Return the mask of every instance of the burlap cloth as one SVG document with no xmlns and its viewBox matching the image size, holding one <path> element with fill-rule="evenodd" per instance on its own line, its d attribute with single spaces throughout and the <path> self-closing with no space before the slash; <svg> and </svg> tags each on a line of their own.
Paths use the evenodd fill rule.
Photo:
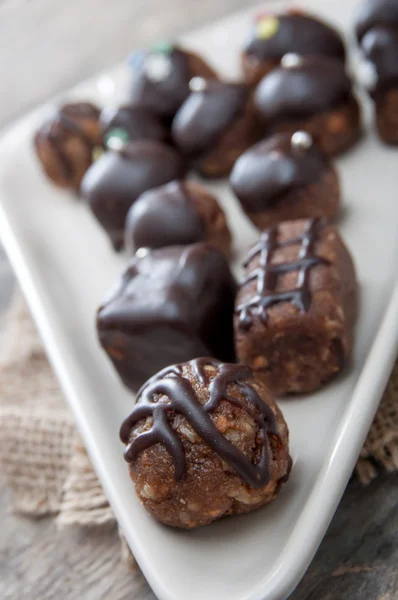
<svg viewBox="0 0 398 600">
<path fill-rule="evenodd" d="M 17 293 L 11 308 L 4 337 L 0 375 L 0 471 L 5 477 L 11 492 L 12 507 L 17 512 L 33 516 L 55 514 L 59 526 L 78 525 L 97 526 L 114 521 L 114 516 L 77 434 L 71 414 L 47 359 L 40 339 L 22 295 Z M 398 470 L 398 365 L 397 361 L 355 469 L 356 474 L 365 486 L 383 469 L 389 471 Z M 132 567 L 131 556 L 121 536 L 121 547 L 123 555 Z"/>
</svg>

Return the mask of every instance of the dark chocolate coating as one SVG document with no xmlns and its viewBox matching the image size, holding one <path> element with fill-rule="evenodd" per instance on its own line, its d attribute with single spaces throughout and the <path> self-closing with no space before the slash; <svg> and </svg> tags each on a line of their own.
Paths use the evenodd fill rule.
<svg viewBox="0 0 398 600">
<path fill-rule="evenodd" d="M 397 0 L 365 0 L 360 7 L 359 12 L 357 16 L 355 29 L 358 40 L 361 40 L 367 31 L 374 27 L 385 27 L 398 28 L 398 4 Z"/>
<path fill-rule="evenodd" d="M 153 80 L 146 74 L 146 60 L 154 53 L 148 52 L 144 52 L 141 60 L 136 66 L 132 84 L 130 97 L 133 104 L 143 107 L 150 110 L 163 117 L 173 117 L 189 93 L 189 83 L 191 76 L 188 60 L 184 51 L 175 46 L 167 57 L 171 62 L 171 70 L 169 75 L 160 81 Z"/>
<path fill-rule="evenodd" d="M 184 162 L 175 150 L 159 142 L 142 140 L 128 144 L 121 150 L 116 152 L 110 151 L 105 153 L 89 168 L 84 177 L 81 186 L 81 191 L 97 219 L 107 231 L 111 238 L 116 249 L 120 249 L 123 244 L 125 220 L 130 207 L 143 192 L 184 176 Z"/>
<path fill-rule="evenodd" d="M 132 105 L 125 105 L 118 108 L 106 108 L 101 112 L 100 121 L 101 128 L 104 136 L 113 129 L 119 128 L 125 131 L 128 135 L 130 141 L 146 139 L 161 141 L 167 141 L 169 134 L 167 129 L 158 116 L 145 109 Z"/>
<path fill-rule="evenodd" d="M 191 245 L 169 247 L 151 251 L 143 258 L 133 257 L 118 286 L 99 310 L 97 322 L 100 341 L 110 356 L 124 383 L 135 391 L 150 377 L 168 365 L 207 355 L 229 362 L 234 357 L 232 325 L 236 285 L 225 257 L 206 242 Z"/>
<path fill-rule="evenodd" d="M 351 82 L 344 69 L 342 63 L 336 60 L 321 56 L 302 58 L 302 64 L 295 66 L 287 67 L 279 66 L 264 77 L 258 86 L 255 93 L 255 103 L 261 117 L 266 122 L 273 124 L 291 119 L 307 118 L 315 114 L 325 112 L 348 100 L 351 93 Z"/>
<path fill-rule="evenodd" d="M 205 240 L 205 228 L 196 208 L 186 190 L 182 181 L 174 181 L 165 185 L 142 194 L 130 209 L 126 220 L 125 245 L 131 252 L 141 247 L 156 248 L 174 245 L 185 245 Z"/>
<path fill-rule="evenodd" d="M 209 380 L 204 368 L 207 364 L 217 368 L 218 372 L 209 387 L 209 399 L 205 405 L 200 402 L 190 381 L 182 375 L 182 364 L 168 367 L 148 381 L 139 392 L 136 406 L 121 426 L 120 435 L 122 442 L 128 445 L 125 452 L 126 462 L 134 462 L 139 453 L 157 443 L 163 444 L 174 460 L 176 481 L 181 481 L 185 475 L 185 454 L 184 447 L 178 433 L 172 428 L 166 414 L 172 412 L 182 414 L 198 436 L 232 468 L 249 486 L 261 489 L 270 482 L 270 473 L 267 440 L 268 432 L 278 437 L 278 429 L 275 416 L 272 410 L 264 401 L 253 386 L 244 381 L 251 378 L 252 372 L 248 367 L 238 364 L 222 364 L 212 358 L 198 358 L 190 363 L 201 384 L 208 384 Z M 258 426 L 260 449 L 258 462 L 254 465 L 244 453 L 226 438 L 219 430 L 211 418 L 211 413 L 219 407 L 221 401 L 226 401 L 245 410 L 254 418 Z M 154 417 L 150 430 L 140 433 L 130 442 L 130 436 L 136 423 L 150 416 Z M 237 385 L 248 402 L 249 409 L 239 400 L 228 393 L 228 388 L 233 384 Z M 167 402 L 156 402 L 160 394 L 167 396 Z"/>
<path fill-rule="evenodd" d="M 207 80 L 204 91 L 192 91 L 177 113 L 172 125 L 172 136 L 176 145 L 184 155 L 197 156 L 213 148 L 221 136 L 235 120 L 245 109 L 249 95 L 249 87 L 243 84 L 228 83 Z"/>
<path fill-rule="evenodd" d="M 244 153 L 236 162 L 231 175 L 230 182 L 233 190 L 246 210 L 250 212 L 260 212 L 282 201 L 287 193 L 292 190 L 315 182 L 320 179 L 330 166 L 329 162 L 314 144 L 307 148 L 299 148 L 292 146 L 290 133 L 278 133 L 254 146 Z"/>
<path fill-rule="evenodd" d="M 398 86 L 398 29 L 375 27 L 366 33 L 362 39 L 361 45 L 365 58 L 375 65 L 377 76 L 376 86 L 370 91 L 373 95 L 382 90 L 393 85 Z"/>
<path fill-rule="evenodd" d="M 248 40 L 244 49 L 248 55 L 253 55 L 261 60 L 280 59 L 284 54 L 293 52 L 306 56 L 319 54 L 345 61 L 345 48 L 341 36 L 334 28 L 310 15 L 297 13 L 283 13 L 274 15 L 278 22 L 278 28 L 275 34 L 267 39 L 263 39 L 252 35 Z"/>
</svg>

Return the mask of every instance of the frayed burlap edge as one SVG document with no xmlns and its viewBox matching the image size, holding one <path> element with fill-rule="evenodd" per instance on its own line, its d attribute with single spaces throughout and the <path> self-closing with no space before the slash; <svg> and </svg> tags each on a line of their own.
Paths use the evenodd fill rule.
<svg viewBox="0 0 398 600">
<path fill-rule="evenodd" d="M 19 292 L 12 304 L 4 344 L 0 383 L 0 468 L 12 493 L 12 505 L 15 511 L 35 516 L 53 513 L 57 514 L 58 527 L 75 526 L 100 526 L 114 521 L 114 516 L 75 429 L 71 415 L 44 352 L 43 347 L 24 300 Z M 366 486 L 383 469 L 390 471 L 398 470 L 398 362 L 393 371 L 355 469 L 360 481 Z M 121 534 L 123 555 L 132 566 L 136 565 Z"/>
</svg>

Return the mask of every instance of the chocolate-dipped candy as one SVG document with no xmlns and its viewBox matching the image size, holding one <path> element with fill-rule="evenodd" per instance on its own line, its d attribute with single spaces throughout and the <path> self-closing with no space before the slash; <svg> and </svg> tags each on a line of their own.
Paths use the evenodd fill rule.
<svg viewBox="0 0 398 600">
<path fill-rule="evenodd" d="M 253 223 L 261 230 L 276 225 L 281 221 L 317 217 L 332 218 L 338 210 L 340 202 L 340 193 L 338 176 L 328 157 L 318 149 L 310 134 L 303 131 L 298 131 L 291 135 L 287 133 L 278 133 L 260 142 L 248 150 L 237 160 L 231 174 L 230 183 L 244 210 Z"/>
<path fill-rule="evenodd" d="M 303 56 L 322 55 L 340 60 L 344 65 L 345 59 L 345 47 L 340 33 L 333 27 L 311 15 L 296 11 L 288 11 L 280 13 L 265 13 L 257 15 L 243 50 L 241 59 L 244 76 L 247 83 L 251 85 L 256 84 L 268 73 L 279 64 L 282 57 L 288 53 L 297 53 Z"/>
<path fill-rule="evenodd" d="M 287 54 L 281 59 L 281 64 L 262 79 L 256 90 L 255 103 L 259 113 L 269 133 L 285 131 L 292 135 L 299 130 L 306 130 L 314 137 L 322 151 L 329 155 L 341 153 L 356 142 L 360 133 L 360 111 L 358 103 L 352 92 L 352 84 L 341 62 L 331 58 L 321 56 L 303 57 L 296 54 Z"/>
<path fill-rule="evenodd" d="M 140 140 L 153 140 L 163 142 L 167 142 L 169 138 L 169 131 L 160 118 L 156 115 L 145 109 L 129 104 L 114 108 L 109 107 L 102 110 L 100 117 L 100 124 L 104 140 L 105 146 L 111 149 L 118 148 L 128 142 Z"/>
<path fill-rule="evenodd" d="M 190 83 L 191 93 L 177 113 L 172 125 L 172 134 L 174 142 L 184 156 L 190 159 L 193 167 L 204 177 L 222 177 L 228 175 L 235 161 L 245 150 L 256 142 L 261 137 L 262 129 L 258 120 L 251 100 L 249 87 L 243 84 L 208 81 L 201 78 L 194 78 Z"/>
<path fill-rule="evenodd" d="M 355 30 L 358 41 L 360 41 L 369 30 L 375 27 L 379 27 L 384 29 L 393 28 L 398 28 L 398 4 L 397 0 L 365 0 L 361 5 L 356 19 Z"/>
<path fill-rule="evenodd" d="M 130 95 L 132 103 L 148 110 L 168 120 L 172 119 L 181 105 L 189 94 L 189 81 L 194 77 L 198 76 L 210 79 L 217 79 L 217 75 L 204 59 L 197 54 L 184 49 L 177 45 L 164 42 L 154 46 L 148 51 L 138 51 L 132 56 L 131 65 L 133 69 L 133 78 Z"/>
<path fill-rule="evenodd" d="M 398 2 L 382 0 L 376 3 L 367 2 L 362 6 L 357 25 L 357 34 L 359 39 L 363 59 L 359 66 L 358 77 L 360 81 L 367 89 L 375 105 L 375 113 L 376 127 L 380 137 L 387 144 L 398 144 Z"/>
<path fill-rule="evenodd" d="M 125 234 L 125 245 L 128 251 L 133 253 L 139 248 L 144 247 L 153 249 L 167 246 L 191 244 L 197 242 L 206 241 L 225 254 L 229 254 L 231 237 L 225 215 L 215 197 L 207 191 L 205 187 L 195 182 L 187 181 L 173 181 L 163 186 L 148 191 L 141 195 L 131 207 L 127 216 Z"/>
<path fill-rule="evenodd" d="M 96 145 L 102 146 L 101 132 L 99 125 L 99 109 L 92 104 L 80 102 L 61 106 L 54 116 L 43 124 L 35 135 L 34 142 L 36 151 L 44 171 L 47 175 L 57 186 L 78 191 L 83 176 L 93 160 L 93 151 Z"/>
<path fill-rule="evenodd" d="M 232 327 L 234 300 L 236 286 L 225 257 L 208 243 L 198 243 L 187 246 L 174 246 L 154 250 L 140 249 L 131 260 L 118 285 L 98 311 L 97 325 L 100 343 L 108 354 L 125 385 L 135 391 L 151 376 L 171 363 L 188 360 L 203 355 L 211 355 L 223 360 L 232 360 L 234 355 Z"/>
<path fill-rule="evenodd" d="M 211 358 L 200 358 L 168 367 L 149 380 L 140 391 L 133 411 L 122 424 L 120 435 L 122 442 L 126 445 L 125 456 L 137 495 L 149 513 L 164 524 L 187 529 L 205 525 L 223 517 L 252 511 L 275 499 L 283 483 L 287 481 L 292 463 L 289 453 L 288 427 L 280 410 L 264 385 L 254 379 L 252 371 L 243 365 L 222 363 Z"/>
<path fill-rule="evenodd" d="M 174 149 L 159 142 L 147 140 L 140 140 L 135 142 L 125 144 L 118 150 L 106 152 L 89 168 L 83 179 L 81 186 L 81 192 L 97 219 L 110 237 L 115 250 L 122 249 L 124 241 L 124 230 L 127 213 L 131 206 L 143 192 L 184 176 L 185 169 L 183 160 Z"/>
<path fill-rule="evenodd" d="M 264 231 L 259 242 L 252 248 L 244 264 L 246 271 L 237 295 L 234 323 L 236 352 L 239 360 L 252 368 L 257 378 L 263 381 L 274 394 L 312 392 L 341 371 L 352 349 L 352 331 L 357 309 L 357 287 L 354 264 L 348 251 L 335 228 L 317 219 L 282 222 L 278 227 Z"/>
<path fill-rule="evenodd" d="M 368 31 L 362 39 L 361 46 L 365 62 L 361 65 L 370 72 L 370 80 L 362 81 L 366 86 L 375 106 L 375 122 L 378 134 L 385 143 L 394 145 L 398 144 L 398 27 L 394 29 L 381 28 L 377 27 Z"/>
</svg>

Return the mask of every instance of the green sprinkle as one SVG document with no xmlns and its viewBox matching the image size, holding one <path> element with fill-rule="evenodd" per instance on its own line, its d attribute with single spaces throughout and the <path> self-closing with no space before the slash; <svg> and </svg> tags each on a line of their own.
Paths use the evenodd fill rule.
<svg viewBox="0 0 398 600">
<path fill-rule="evenodd" d="M 125 129 L 121 128 L 112 128 L 104 137 L 104 142 L 107 147 L 115 146 L 115 142 L 120 145 L 129 142 L 129 134 Z"/>
<path fill-rule="evenodd" d="M 150 50 L 152 53 L 163 54 L 168 55 L 172 53 L 173 49 L 173 44 L 167 41 L 161 41 L 151 46 Z"/>
</svg>

